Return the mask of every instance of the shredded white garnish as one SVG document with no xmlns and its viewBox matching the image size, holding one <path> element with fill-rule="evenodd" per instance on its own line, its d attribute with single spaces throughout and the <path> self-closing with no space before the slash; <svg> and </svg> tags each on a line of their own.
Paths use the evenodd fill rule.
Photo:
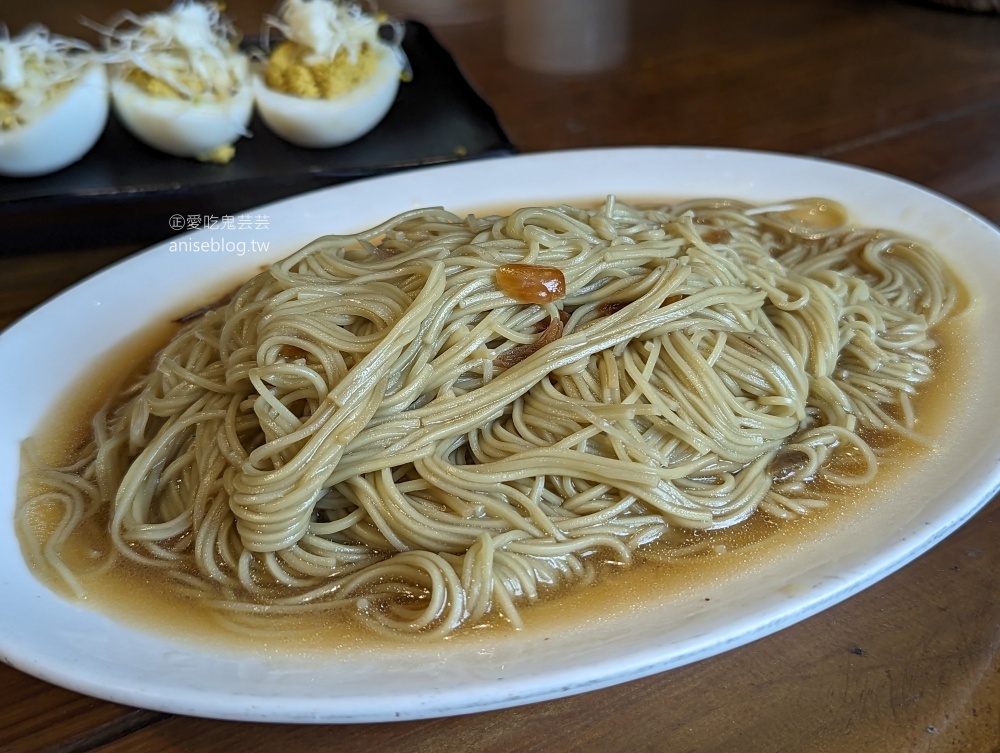
<svg viewBox="0 0 1000 753">
<path fill-rule="evenodd" d="M 352 3 L 341 3 L 334 0 L 285 0 L 279 9 L 278 17 L 270 16 L 265 17 L 266 24 L 280 32 L 285 38 L 311 50 L 316 62 L 332 60 L 341 49 L 345 50 L 351 63 L 356 62 L 363 44 L 373 45 L 378 41 L 379 21 L 375 16 L 364 12 L 359 5 Z"/>
<path fill-rule="evenodd" d="M 206 96 L 229 97 L 246 82 L 247 60 L 235 50 L 239 35 L 235 28 L 221 13 L 218 5 L 182 0 L 165 12 L 138 16 L 126 10 L 109 27 L 86 22 L 102 34 L 107 52 L 107 61 L 117 65 L 124 74 L 134 68 L 162 81 L 188 99 Z"/>
<path fill-rule="evenodd" d="M 0 88 L 16 97 L 18 110 L 26 111 L 45 102 L 60 85 L 75 80 L 94 59 L 91 48 L 83 41 L 52 34 L 44 26 L 36 25 L 27 28 L 18 36 L 11 38 L 6 28 L 0 26 Z"/>
</svg>

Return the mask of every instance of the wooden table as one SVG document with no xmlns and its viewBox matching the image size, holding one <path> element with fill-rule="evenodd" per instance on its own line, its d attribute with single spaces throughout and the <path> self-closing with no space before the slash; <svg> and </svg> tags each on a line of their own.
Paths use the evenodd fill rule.
<svg viewBox="0 0 1000 753">
<path fill-rule="evenodd" d="M 0 665 L 0 751 L 174 751 L 257 750 L 558 751 L 652 750 L 687 751 L 997 751 L 1000 747 L 1000 501 L 995 500 L 974 519 L 922 557 L 856 597 L 777 634 L 696 664 L 612 688 L 531 706 L 445 719 L 384 724 L 318 727 L 231 723 L 167 715 L 84 698 Z M 943 192 L 996 222 L 1000 220 L 1000 18 L 884 0 L 759 0 L 637 0 L 631 4 L 627 58 L 611 71 L 553 76 L 522 69 L 505 59 L 500 8 L 484 2 L 427 3 L 429 23 L 498 114 L 513 140 L 524 152 L 605 145 L 719 145 L 815 155 L 887 171 Z M 24 255 L 8 248 L 0 266 L 0 326 L 76 280 L 135 250 L 131 247 Z M 33 19 L 77 35 L 76 15 L 105 18 L 119 6 L 114 0 L 38 0 L 1 11 L 14 30 Z M 232 3 L 233 12 L 252 18 L 271 3 Z M 133 2 L 136 11 L 161 6 L 158 2 Z"/>
</svg>

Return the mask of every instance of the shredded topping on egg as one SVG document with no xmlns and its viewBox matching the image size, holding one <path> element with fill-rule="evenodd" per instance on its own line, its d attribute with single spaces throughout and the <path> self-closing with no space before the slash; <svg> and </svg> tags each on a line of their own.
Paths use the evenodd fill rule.
<svg viewBox="0 0 1000 753">
<path fill-rule="evenodd" d="M 236 50 L 239 35 L 235 28 L 222 14 L 218 5 L 182 0 L 165 12 L 138 16 L 126 10 L 108 27 L 87 23 L 102 34 L 109 62 L 116 65 L 120 75 L 154 96 L 176 96 L 192 99 L 208 96 L 219 98 L 229 97 L 245 84 L 248 73 L 247 59 Z"/>
<path fill-rule="evenodd" d="M 382 14 L 365 13 L 358 4 L 333 0 L 285 0 L 279 10 L 279 17 L 265 16 L 264 49 L 270 48 L 269 31 L 274 28 L 285 40 L 271 51 L 266 67 L 265 80 L 269 88 L 299 97 L 315 99 L 334 99 L 356 88 L 374 73 L 383 55 L 391 53 L 399 59 L 403 80 L 409 80 L 409 66 L 400 45 L 403 35 L 403 25 Z M 380 34 L 382 25 L 391 30 L 391 39 L 383 39 Z"/>
<path fill-rule="evenodd" d="M 347 59 L 352 63 L 356 63 L 364 45 L 374 45 L 378 40 L 380 18 L 362 11 L 361 7 L 353 3 L 341 3 L 334 0 L 286 0 L 279 8 L 279 17 L 267 16 L 266 23 L 280 32 L 285 38 L 311 51 L 309 65 L 332 60 L 342 50 L 346 51 Z"/>
<path fill-rule="evenodd" d="M 46 102 L 78 78 L 86 67 L 94 61 L 92 49 L 83 41 L 52 34 L 43 26 L 36 25 L 27 28 L 18 36 L 11 38 L 6 28 L 0 26 L 0 130 L 9 130 L 30 120 L 31 111 Z"/>
</svg>

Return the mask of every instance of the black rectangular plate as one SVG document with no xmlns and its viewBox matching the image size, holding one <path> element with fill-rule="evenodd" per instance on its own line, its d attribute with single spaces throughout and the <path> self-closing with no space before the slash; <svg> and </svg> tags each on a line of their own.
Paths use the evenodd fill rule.
<svg viewBox="0 0 1000 753">
<path fill-rule="evenodd" d="M 255 114 L 250 126 L 253 136 L 237 142 L 235 158 L 227 165 L 206 164 L 162 154 L 136 141 L 112 115 L 106 129 L 92 151 L 76 164 L 52 175 L 25 179 L 0 178 L 0 254 L 153 243 L 176 233 L 169 225 L 171 216 L 224 216 L 308 190 L 398 170 L 474 158 L 504 155 L 516 152 L 491 108 L 465 79 L 452 58 L 422 23 L 407 22 L 403 46 L 413 70 L 413 81 L 402 83 L 395 103 L 383 121 L 373 131 L 349 145 L 323 150 L 300 149 L 271 134 Z"/>
</svg>

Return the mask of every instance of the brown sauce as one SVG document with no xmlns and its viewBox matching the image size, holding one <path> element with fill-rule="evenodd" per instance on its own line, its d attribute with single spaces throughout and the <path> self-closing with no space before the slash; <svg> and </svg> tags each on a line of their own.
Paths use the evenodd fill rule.
<svg viewBox="0 0 1000 753">
<path fill-rule="evenodd" d="M 694 597 L 713 583 L 736 575 L 751 577 L 755 569 L 824 537 L 831 536 L 863 518 L 896 483 L 927 454 L 928 448 L 904 441 L 897 453 L 882 462 L 875 482 L 848 492 L 842 500 L 793 520 L 779 521 L 759 513 L 733 528 L 691 534 L 690 543 L 704 543 L 704 552 L 668 561 L 645 560 L 640 554 L 632 566 L 598 563 L 598 576 L 588 585 L 570 584 L 548 590 L 538 602 L 520 607 L 526 631 L 543 631 L 584 622 L 596 615 L 627 614 L 635 605 L 659 601 L 667 594 L 679 599 Z M 406 639 L 378 637 L 360 626 L 346 613 L 320 612 L 294 616 L 268 617 L 266 633 L 252 626 L 239 633 L 224 625 L 215 610 L 201 599 L 170 591 L 155 568 L 128 563 L 99 574 L 83 575 L 86 605 L 122 621 L 155 632 L 234 649 L 247 648 L 321 652 L 345 648 L 369 648 Z M 35 434 L 43 460 L 54 465 L 67 463 L 89 439 L 91 416 L 118 391 L 127 378 L 148 366 L 150 358 L 177 330 L 178 324 L 163 321 L 111 350 L 58 405 L 59 413 L 46 419 Z M 918 430 L 930 439 L 943 433 L 963 385 L 968 344 L 962 323 L 968 318 L 959 314 L 934 332 L 940 344 L 935 360 L 935 378 L 917 397 Z M 96 518 L 79 529 L 64 552 L 64 560 L 83 569 L 108 547 L 103 521 Z M 36 575 L 54 591 L 71 598 L 63 581 L 42 562 L 34 562 L 26 555 Z M 59 511 L 40 509 L 31 525 L 40 534 L 52 530 Z M 466 636 L 511 631 L 506 624 L 489 623 L 464 630 Z M 968 313 L 968 299 L 961 300 L 957 311 Z M 23 484 L 18 497 L 25 498 L 32 490 Z"/>
</svg>

